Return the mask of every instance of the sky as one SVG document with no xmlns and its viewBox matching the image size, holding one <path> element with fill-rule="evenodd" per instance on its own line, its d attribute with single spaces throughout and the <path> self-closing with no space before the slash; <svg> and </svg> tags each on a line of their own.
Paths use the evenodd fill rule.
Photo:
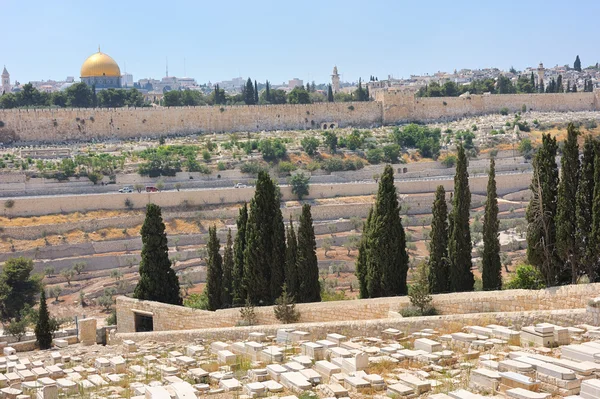
<svg viewBox="0 0 600 399">
<path fill-rule="evenodd" d="M 543 62 L 545 66 L 572 64 L 578 54 L 584 67 L 600 61 L 599 32 L 600 0 L 583 0 L 573 3 L 551 0 L 507 0 L 495 2 L 483 0 L 425 1 L 285 0 L 195 1 L 115 0 L 90 1 L 82 0 L 0 0 L 3 34 L 0 43 L 0 66 L 5 65 L 11 74 L 11 81 L 64 80 L 68 75 L 79 79 L 81 63 L 101 46 L 101 50 L 114 58 L 122 70 L 133 74 L 134 81 L 145 77 L 163 78 L 168 58 L 169 75 L 195 77 L 199 83 L 227 80 L 239 76 L 278 84 L 295 77 L 320 83 L 329 82 L 333 66 L 337 65 L 343 81 L 368 80 L 369 76 L 407 78 L 412 74 L 423 74 L 465 68 L 473 69 L 490 67 L 523 69 Z"/>
</svg>

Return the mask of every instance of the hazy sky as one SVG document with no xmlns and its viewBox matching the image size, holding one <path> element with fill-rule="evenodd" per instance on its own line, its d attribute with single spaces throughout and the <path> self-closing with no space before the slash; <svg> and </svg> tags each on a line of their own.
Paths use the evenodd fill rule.
<svg viewBox="0 0 600 399">
<path fill-rule="evenodd" d="M 238 76 L 280 83 L 294 77 L 327 82 L 333 66 L 337 65 L 343 80 L 353 81 L 374 75 L 383 80 L 389 74 L 398 77 L 464 68 L 500 67 L 507 70 L 511 65 L 518 69 L 536 65 L 542 60 L 546 66 L 571 64 L 579 53 L 584 67 L 600 61 L 600 1 L 508 0 L 497 2 L 481 0 L 458 1 L 436 0 L 421 1 L 289 0 L 191 1 L 119 0 L 0 0 L 2 39 L 0 43 L 0 65 L 5 64 L 13 80 L 61 80 L 68 76 L 79 78 L 81 63 L 99 47 L 117 61 L 123 71 L 132 73 L 135 81 L 145 77 L 162 78 L 165 74 L 165 58 L 168 57 L 169 75 L 184 76 L 184 58 L 186 74 L 201 82 L 226 80 Z"/>
</svg>

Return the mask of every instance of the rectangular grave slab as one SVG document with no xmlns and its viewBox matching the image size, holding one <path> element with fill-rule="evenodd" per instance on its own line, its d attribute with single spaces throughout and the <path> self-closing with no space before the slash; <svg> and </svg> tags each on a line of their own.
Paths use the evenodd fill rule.
<svg viewBox="0 0 600 399">
<path fill-rule="evenodd" d="M 201 355 L 204 351 L 204 347 L 202 346 L 194 345 L 190 345 L 186 347 L 186 355 L 191 357 L 193 356 L 197 356 Z"/>
<path fill-rule="evenodd" d="M 240 383 L 237 379 L 233 378 L 229 378 L 231 379 L 221 379 L 219 382 L 219 387 L 223 389 L 227 392 L 238 391 L 242 389 L 242 387 Z"/>
<path fill-rule="evenodd" d="M 469 386 L 472 387 L 482 388 L 489 391 L 496 391 L 498 388 L 500 380 L 500 376 L 497 372 L 486 369 L 476 369 L 471 371 Z"/>
<path fill-rule="evenodd" d="M 308 368 L 302 370 L 300 370 L 300 373 L 312 384 L 316 386 L 317 385 L 321 383 L 322 378 L 320 374 L 316 371 L 312 369 Z"/>
<path fill-rule="evenodd" d="M 283 391 L 284 387 L 282 385 L 275 381 L 271 380 L 267 380 L 263 382 L 263 384 L 269 392 L 276 393 L 274 392 L 279 392 Z"/>
<path fill-rule="evenodd" d="M 302 354 L 311 358 L 316 361 L 324 359 L 325 349 L 322 345 L 312 342 L 306 342 L 301 345 L 301 352 Z"/>
<path fill-rule="evenodd" d="M 515 388 L 521 388 L 533 391 L 539 391 L 540 382 L 539 381 L 518 373 L 508 371 L 510 372 L 499 372 L 501 378 L 500 380 L 501 384 L 505 385 L 508 389 Z"/>
<path fill-rule="evenodd" d="M 164 387 L 160 386 L 156 386 L 152 387 L 149 386 L 145 388 L 145 399 L 171 399 L 171 396 L 169 392 Z"/>
<path fill-rule="evenodd" d="M 289 370 L 282 366 L 278 364 L 271 364 L 266 366 L 267 371 L 271 378 L 277 382 L 280 382 L 280 378 L 282 374 L 288 372 Z"/>
<path fill-rule="evenodd" d="M 463 389 L 458 389 L 460 390 L 453 391 L 448 394 L 451 398 L 456 399 L 482 399 L 486 398 L 484 396 L 473 393 L 470 392 Z"/>
<path fill-rule="evenodd" d="M 591 376 L 592 374 L 600 369 L 600 365 L 590 362 L 577 362 L 565 359 L 554 359 L 553 364 L 569 369 L 573 371 L 577 374 L 583 376 Z"/>
<path fill-rule="evenodd" d="M 235 354 L 228 350 L 222 350 L 217 352 L 217 358 L 219 363 L 224 364 L 235 364 L 236 362 L 237 357 Z"/>
<path fill-rule="evenodd" d="M 396 384 L 388 385 L 387 390 L 387 394 L 392 397 L 397 396 L 405 397 L 408 396 L 413 396 L 414 394 L 414 388 L 412 387 L 407 386 L 401 383 L 394 383 Z"/>
<path fill-rule="evenodd" d="M 431 383 L 426 381 L 421 380 L 418 378 L 410 374 L 399 374 L 398 378 L 402 384 L 406 384 L 408 386 L 412 387 L 417 395 L 427 392 L 431 390 Z"/>
<path fill-rule="evenodd" d="M 537 372 L 556 378 L 563 380 L 575 380 L 576 376 L 572 370 L 553 364 L 545 363 L 537 366 Z"/>
<path fill-rule="evenodd" d="M 347 337 L 343 335 L 335 333 L 330 333 L 332 334 L 327 334 L 327 335 L 326 339 L 339 345 L 344 341 L 348 338 Z"/>
<path fill-rule="evenodd" d="M 338 366 L 328 361 L 322 360 L 321 361 L 317 361 L 314 366 L 314 369 L 320 374 L 328 379 L 329 378 L 334 374 L 340 373 L 342 369 Z"/>
<path fill-rule="evenodd" d="M 348 390 L 346 388 L 339 384 L 335 383 L 331 384 L 323 385 L 322 392 L 329 397 L 340 398 L 349 396 Z"/>
<path fill-rule="evenodd" d="M 367 381 L 359 377 L 351 376 L 346 376 L 344 380 L 344 386 L 348 389 L 353 392 L 360 392 L 366 389 L 370 388 L 370 383 Z"/>
<path fill-rule="evenodd" d="M 297 372 L 285 372 L 287 373 L 282 373 L 280 379 L 280 383 L 289 389 L 295 392 L 301 393 L 305 391 L 311 389 L 312 385 L 301 373 Z"/>
<path fill-rule="evenodd" d="M 418 350 L 422 350 L 427 352 L 430 353 L 438 352 L 442 350 L 442 345 L 438 342 L 425 338 L 419 338 L 414 341 L 414 349 Z"/>
<path fill-rule="evenodd" d="M 539 393 L 526 390 L 522 388 L 515 388 L 506 391 L 506 397 L 516 399 L 550 399 L 552 394 L 546 393 Z"/>
<path fill-rule="evenodd" d="M 595 399 L 600 398 L 600 380 L 596 379 L 590 379 L 582 382 L 580 396 L 584 399 Z"/>
</svg>

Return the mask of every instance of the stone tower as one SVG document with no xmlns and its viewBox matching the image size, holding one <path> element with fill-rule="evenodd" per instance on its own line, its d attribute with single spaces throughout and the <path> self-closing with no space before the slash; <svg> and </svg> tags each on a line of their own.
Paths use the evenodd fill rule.
<svg viewBox="0 0 600 399">
<path fill-rule="evenodd" d="M 545 70 L 542 62 L 540 62 L 540 63 L 537 70 L 538 76 L 538 88 L 544 89 L 544 76 Z"/>
<path fill-rule="evenodd" d="M 337 66 L 334 66 L 332 76 L 331 74 L 332 82 L 332 90 L 334 94 L 340 91 L 340 77 L 338 73 Z"/>
<path fill-rule="evenodd" d="M 10 84 L 10 75 L 5 66 L 4 67 L 1 77 L 2 85 L 0 94 L 6 93 L 10 92 L 11 87 Z"/>
</svg>

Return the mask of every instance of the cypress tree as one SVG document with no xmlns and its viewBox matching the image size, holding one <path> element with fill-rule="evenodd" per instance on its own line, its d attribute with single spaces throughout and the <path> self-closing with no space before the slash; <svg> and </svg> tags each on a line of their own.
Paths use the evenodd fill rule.
<svg viewBox="0 0 600 399">
<path fill-rule="evenodd" d="M 254 84 L 254 104 L 258 104 L 259 100 L 259 96 L 257 84 L 257 82 L 255 79 Z"/>
<path fill-rule="evenodd" d="M 361 240 L 359 246 L 359 250 L 355 267 L 355 271 L 359 284 L 360 298 L 368 298 L 370 297 L 368 289 L 367 270 L 367 254 L 368 248 L 367 241 L 369 237 L 370 228 L 373 212 L 373 208 L 371 208 L 366 221 L 364 222 L 363 227 Z"/>
<path fill-rule="evenodd" d="M 556 236 L 557 252 L 562 261 L 563 269 L 560 274 L 560 284 L 576 283 L 579 274 L 578 261 L 576 246 L 576 237 L 577 225 L 576 208 L 573 203 L 577 196 L 580 169 L 578 140 L 579 130 L 570 122 L 567 129 L 567 138 L 564 144 L 561 162 L 560 180 L 558 188 L 557 209 L 555 225 L 556 225 Z"/>
<path fill-rule="evenodd" d="M 572 90 L 573 93 L 577 93 L 577 85 L 576 81 L 573 85 Z"/>
<path fill-rule="evenodd" d="M 270 90 L 270 84 L 268 80 L 266 82 L 265 94 L 265 98 L 267 102 L 269 102 L 271 101 Z"/>
<path fill-rule="evenodd" d="M 443 185 L 439 185 L 436 190 L 435 199 L 432 209 L 432 217 L 429 248 L 429 282 L 430 292 L 434 294 L 449 292 L 449 271 L 447 247 L 448 245 L 448 212 L 446 200 L 446 194 Z"/>
<path fill-rule="evenodd" d="M 168 244 L 160 206 L 153 204 L 148 204 L 146 210 L 146 215 L 145 220 L 140 232 L 142 240 L 141 260 L 139 268 L 139 272 L 140 278 L 134 292 L 134 298 L 178 305 L 182 305 L 182 299 L 180 293 L 179 281 L 174 271 L 171 266 L 171 262 L 168 256 Z"/>
<path fill-rule="evenodd" d="M 593 211 L 594 187 L 594 176 L 595 144 L 591 135 L 587 135 L 585 139 L 583 154 L 580 171 L 580 177 L 576 195 L 576 244 L 577 258 L 580 264 L 580 269 L 585 272 L 590 281 L 596 281 L 599 277 L 592 259 L 591 254 L 588 250 L 592 239 L 592 231 Z"/>
<path fill-rule="evenodd" d="M 456 167 L 456 174 L 454 180 L 454 186 L 453 207 L 450 216 L 451 220 L 450 224 L 451 228 L 450 233 L 448 250 L 450 262 L 450 270 L 449 274 L 450 290 L 454 292 L 472 291 L 474 287 L 474 277 L 470 267 L 472 267 L 471 258 L 472 244 L 469 225 L 471 199 L 471 195 L 469 186 L 467 166 L 467 160 L 464 148 L 461 143 L 458 148 L 458 155 Z"/>
<path fill-rule="evenodd" d="M 546 285 L 551 286 L 558 283 L 560 259 L 557 258 L 556 249 L 556 232 L 555 221 L 557 205 L 557 190 L 559 183 L 556 161 L 557 144 L 556 139 L 544 133 L 541 147 L 535 155 L 533 163 L 533 174 L 531 187 L 532 195 L 526 213 L 526 218 L 528 223 L 527 240 L 528 245 L 527 252 L 528 262 L 539 270 L 543 276 Z"/>
<path fill-rule="evenodd" d="M 579 59 L 579 55 L 577 55 L 575 60 L 574 63 L 574 69 L 579 72 L 581 72 L 582 71 L 580 57 Z"/>
<path fill-rule="evenodd" d="M 228 229 L 227 240 L 226 245 L 224 250 L 223 261 L 222 274 L 223 272 L 222 280 L 222 284 L 221 307 L 228 307 L 232 306 L 233 302 L 233 290 L 232 286 L 233 270 L 234 261 L 233 250 L 233 244 L 232 240 L 231 229 Z"/>
<path fill-rule="evenodd" d="M 249 78 L 247 79 L 246 85 L 243 91 L 244 103 L 245 101 L 246 105 L 251 105 L 255 104 L 254 86 L 251 79 Z"/>
<path fill-rule="evenodd" d="M 52 333 L 50 325 L 50 318 L 47 306 L 46 299 L 46 295 L 43 287 L 40 294 L 40 301 L 38 313 L 38 317 L 37 322 L 35 328 L 35 332 L 36 340 L 39 346 L 42 350 L 51 348 L 52 344 Z"/>
<path fill-rule="evenodd" d="M 261 171 L 258 175 L 255 194 L 251 201 L 248 219 L 246 227 L 246 247 L 244 253 L 244 283 L 247 295 L 252 305 L 266 305 L 274 302 L 272 295 L 275 284 L 271 285 L 272 281 L 279 281 L 279 293 L 284 277 L 283 271 L 285 260 L 285 235 L 281 213 L 279 206 L 279 194 L 277 188 L 267 172 Z"/>
<path fill-rule="evenodd" d="M 567 80 L 566 88 L 566 92 L 569 93 L 571 92 L 571 89 L 570 80 Z"/>
<path fill-rule="evenodd" d="M 499 233 L 498 207 L 495 176 L 495 161 L 492 157 L 490 161 L 490 166 L 487 189 L 487 195 L 483 227 L 483 240 L 484 246 L 482 258 L 482 281 L 484 290 L 500 290 L 502 286 Z"/>
<path fill-rule="evenodd" d="M 238 217 L 236 223 L 237 227 L 237 231 L 234 246 L 234 259 L 232 275 L 232 282 L 233 304 L 239 306 L 245 304 L 246 294 L 244 283 L 244 253 L 246 246 L 246 226 L 248 218 L 248 210 L 247 203 L 244 202 L 243 206 L 240 208 Z"/>
<path fill-rule="evenodd" d="M 407 291 L 406 279 L 408 270 L 408 255 L 406 249 L 405 233 L 400 216 L 400 206 L 398 202 L 392 167 L 387 164 L 380 180 L 377 197 L 364 229 L 357 262 L 357 274 L 361 288 L 361 296 L 374 298 L 384 296 L 406 295 Z"/>
<path fill-rule="evenodd" d="M 221 297 L 222 293 L 222 279 L 223 275 L 222 262 L 222 258 L 219 252 L 220 250 L 220 243 L 216 233 L 216 226 L 213 225 L 213 227 L 209 227 L 209 239 L 207 245 L 208 258 L 207 261 L 207 282 L 205 288 L 208 300 L 208 310 L 214 311 L 222 307 Z"/>
<path fill-rule="evenodd" d="M 298 248 L 296 235 L 293 224 L 293 221 L 290 215 L 290 223 L 287 229 L 286 250 L 286 259 L 285 282 L 289 294 L 296 298 L 299 296 L 299 278 L 297 270 L 297 254 Z"/>
<path fill-rule="evenodd" d="M 327 98 L 328 102 L 334 102 L 334 97 L 331 84 L 329 84 L 328 87 L 328 91 Z"/>
<path fill-rule="evenodd" d="M 305 303 L 310 302 L 321 302 L 318 263 L 316 252 L 316 243 L 310 204 L 303 204 L 302 211 L 299 221 L 298 236 L 297 269 L 300 285 L 297 301 Z"/>
<path fill-rule="evenodd" d="M 559 93 L 563 93 L 564 91 L 564 89 L 562 81 L 562 75 L 559 75 L 557 79 L 556 88 L 556 92 Z"/>
<path fill-rule="evenodd" d="M 597 141 L 595 147 L 594 170 L 594 193 L 592 209 L 592 227 L 590 243 L 589 243 L 587 251 L 589 261 L 593 270 L 594 281 L 598 281 L 600 274 L 600 264 L 599 259 L 600 255 L 600 146 Z"/>
<path fill-rule="evenodd" d="M 535 87 L 536 87 L 535 83 L 535 79 L 533 71 L 532 70 L 530 77 L 530 81 L 532 89 L 535 91 Z"/>
</svg>

